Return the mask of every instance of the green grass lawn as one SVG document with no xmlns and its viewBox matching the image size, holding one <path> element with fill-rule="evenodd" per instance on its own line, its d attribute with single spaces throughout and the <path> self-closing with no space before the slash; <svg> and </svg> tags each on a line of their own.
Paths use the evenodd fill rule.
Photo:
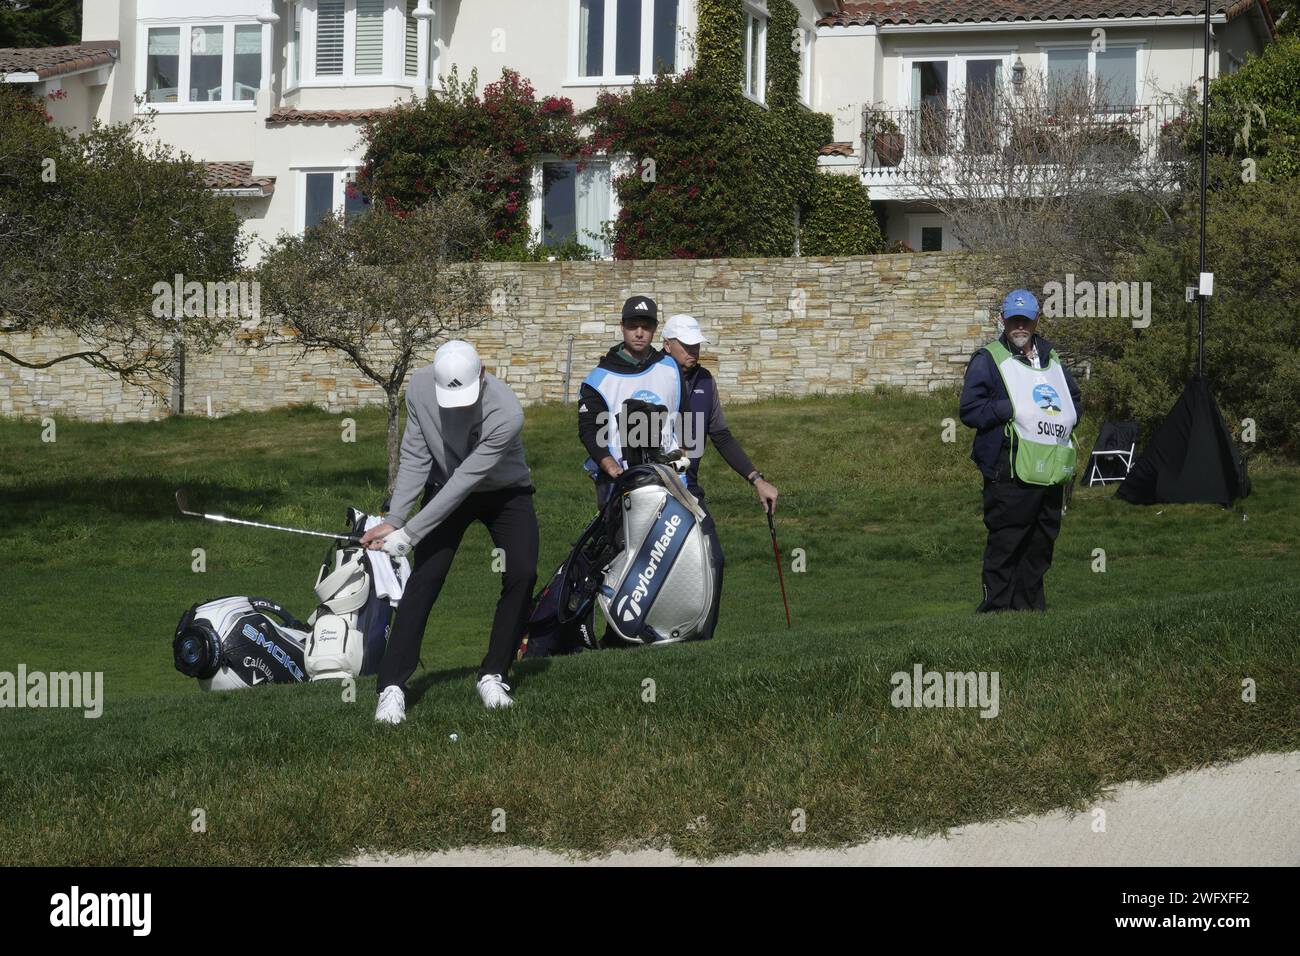
<svg viewBox="0 0 1300 956">
<path fill-rule="evenodd" d="M 802 548 L 807 571 L 785 570 L 795 627 L 786 631 L 766 523 L 749 487 L 710 452 L 702 473 L 728 558 L 718 638 L 703 644 L 596 653 L 522 664 L 513 677 L 518 707 L 485 713 L 472 689 L 497 591 L 488 535 L 478 526 L 467 536 L 429 625 L 407 725 L 375 726 L 373 681 L 364 679 L 356 703 L 344 703 L 335 683 L 206 695 L 172 668 L 170 642 L 178 617 L 196 600 L 247 592 L 275 598 L 305 619 L 325 542 L 179 517 L 171 496 L 183 484 L 195 506 L 243 518 L 326 529 L 342 528 L 345 507 L 378 508 L 383 496 L 384 420 L 379 410 L 355 411 L 357 442 L 341 441 L 343 416 L 304 409 L 118 426 L 59 420 L 56 443 L 43 443 L 36 421 L 0 420 L 0 671 L 103 671 L 106 701 L 102 718 L 85 720 L 79 711 L 0 709 L 0 864 L 279 863 L 338 860 L 360 849 L 399 851 L 513 843 L 584 852 L 653 844 L 700 856 L 777 846 L 834 845 L 889 833 L 923 833 L 1002 815 L 1086 805 L 1107 785 L 1252 753 L 1300 747 L 1300 642 L 1296 642 L 1300 468 L 1257 461 L 1254 494 L 1234 510 L 1205 506 L 1130 507 L 1101 489 L 1075 491 L 1048 579 L 1048 614 L 975 616 L 984 532 L 967 430 L 951 445 L 939 439 L 955 396 L 859 396 L 771 401 L 729 409 L 733 430 L 782 494 L 777 521 L 784 556 Z M 545 579 L 595 509 L 570 407 L 529 408 L 525 440 L 536 483 Z M 891 673 L 926 670 L 998 672 L 1001 713 L 891 707 Z M 193 548 L 206 549 L 207 572 L 193 572 Z M 206 833 L 191 830 L 195 808 L 206 812 Z M 792 811 L 805 811 L 806 830 L 791 832 Z M 1255 681 L 1256 702 L 1242 702 L 1244 679 Z M 1105 549 L 1106 572 L 1094 572 L 1094 549 Z M 645 680 L 654 680 L 655 702 L 642 700 Z M 505 833 L 492 829 L 496 809 L 504 810 Z"/>
</svg>

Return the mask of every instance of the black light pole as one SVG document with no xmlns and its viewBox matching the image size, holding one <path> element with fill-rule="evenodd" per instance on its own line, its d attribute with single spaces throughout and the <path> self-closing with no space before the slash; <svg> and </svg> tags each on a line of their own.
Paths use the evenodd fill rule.
<svg viewBox="0 0 1300 956">
<path fill-rule="evenodd" d="M 1206 297 L 1200 287 L 1201 277 L 1206 272 L 1206 215 L 1208 144 L 1208 109 L 1210 73 L 1211 13 L 1211 0 L 1206 0 L 1204 34 L 1204 69 L 1203 73 L 1200 190 L 1200 220 L 1199 273 L 1197 279 L 1198 333 L 1197 376 L 1202 377 L 1204 373 L 1205 319 L 1205 305 Z"/>
</svg>

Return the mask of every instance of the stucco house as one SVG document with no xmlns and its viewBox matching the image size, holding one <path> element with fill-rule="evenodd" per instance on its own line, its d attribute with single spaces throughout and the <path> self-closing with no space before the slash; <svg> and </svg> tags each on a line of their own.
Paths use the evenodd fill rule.
<svg viewBox="0 0 1300 956">
<path fill-rule="evenodd" d="M 696 0 L 137 0 L 87 0 L 79 45 L 39 50 L 0 50 L 0 80 L 61 97 L 46 102 L 57 123 L 75 129 L 155 110 L 155 135 L 209 165 L 209 184 L 238 203 L 252 238 L 269 241 L 282 231 L 302 231 L 330 210 L 357 211 L 345 185 L 361 159 L 361 126 L 374 112 L 439 87 L 453 65 L 463 77 L 474 67 L 485 82 L 508 66 L 530 79 L 539 94 L 567 96 L 579 110 L 592 106 L 599 91 L 691 66 Z M 879 157 L 862 135 L 869 109 L 895 116 L 902 131 L 922 107 L 943 106 L 972 88 L 1003 88 L 1025 71 L 1106 79 L 1135 110 L 1201 80 L 1203 6 L 1176 0 L 886 0 L 879 2 L 792 0 L 801 15 L 794 37 L 768 37 L 768 0 L 745 0 L 735 42 L 744 49 L 744 93 L 762 104 L 768 43 L 793 43 L 800 53 L 802 101 L 835 119 L 836 141 L 821 150 L 825 172 L 858 175 L 868 184 L 886 223 L 887 237 L 920 250 L 953 248 L 945 222 L 908 188 L 909 157 L 920 145 L 909 136 L 900 156 Z M 530 222 L 537 241 L 559 242 L 576 237 L 610 253 L 589 235 L 618 212 L 610 181 L 621 158 L 609 156 L 582 169 L 552 157 L 537 157 Z M 1271 39 L 1274 25 L 1265 0 L 1215 0 L 1211 75 L 1233 70 Z M 1098 27 L 1107 34 L 1106 52 L 1092 49 Z"/>
</svg>

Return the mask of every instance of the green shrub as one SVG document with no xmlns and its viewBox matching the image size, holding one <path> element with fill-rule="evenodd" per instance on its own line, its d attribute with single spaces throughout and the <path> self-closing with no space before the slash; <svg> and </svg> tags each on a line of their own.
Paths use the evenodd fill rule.
<svg viewBox="0 0 1300 956">
<path fill-rule="evenodd" d="M 855 175 L 821 174 L 817 178 L 812 200 L 802 224 L 801 239 L 801 253 L 807 256 L 845 255 L 867 255 L 882 252 L 886 244 L 870 202 L 868 190 Z"/>
<path fill-rule="evenodd" d="M 1240 433 L 1243 419 L 1255 420 L 1257 448 L 1293 457 L 1300 453 L 1300 347 L 1300 244 L 1295 241 L 1295 223 L 1300 220 L 1300 179 L 1228 186 L 1211 193 L 1207 214 L 1207 269 L 1215 273 L 1215 294 L 1207 301 L 1205 371 L 1231 432 Z M 1109 418 L 1131 418 L 1151 427 L 1163 418 L 1196 368 L 1197 306 L 1185 302 L 1184 289 L 1198 272 L 1198 209 L 1190 204 L 1176 225 L 1179 238 L 1171 242 L 1149 241 L 1135 259 L 1132 278 L 1152 282 L 1153 305 L 1150 328 L 1134 331 L 1128 322 L 1114 319 L 1053 319 L 1045 333 L 1068 349 L 1093 355 L 1092 379 L 1085 383 L 1085 401 Z"/>
</svg>

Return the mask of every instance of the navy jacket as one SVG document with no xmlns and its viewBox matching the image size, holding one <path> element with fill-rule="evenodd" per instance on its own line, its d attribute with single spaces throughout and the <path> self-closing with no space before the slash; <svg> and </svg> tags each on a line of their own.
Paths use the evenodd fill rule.
<svg viewBox="0 0 1300 956">
<path fill-rule="evenodd" d="M 982 346 L 973 356 L 967 366 L 960 402 L 960 418 L 964 424 L 976 430 L 970 457 L 985 477 L 994 481 L 1006 476 L 1006 460 L 1001 451 L 1009 444 L 1002 428 L 1013 418 L 1013 407 L 998 369 L 991 354 Z M 1068 388 L 1079 419 L 1084 415 L 1079 388 L 1068 369 L 1063 369 Z M 1053 346 L 1040 336 L 1034 335 L 1034 342 L 1041 360 L 1045 361 Z M 1029 362 L 1006 340 L 1005 332 L 998 340 L 1022 361 Z"/>
<path fill-rule="evenodd" d="M 690 371 L 683 371 L 682 430 L 679 439 L 690 457 L 690 464 L 686 475 L 688 488 L 694 496 L 702 502 L 705 495 L 698 482 L 699 463 L 710 438 L 724 460 L 741 476 L 747 478 L 756 469 L 729 428 L 721 404 L 715 380 L 709 371 L 697 363 Z"/>
</svg>

